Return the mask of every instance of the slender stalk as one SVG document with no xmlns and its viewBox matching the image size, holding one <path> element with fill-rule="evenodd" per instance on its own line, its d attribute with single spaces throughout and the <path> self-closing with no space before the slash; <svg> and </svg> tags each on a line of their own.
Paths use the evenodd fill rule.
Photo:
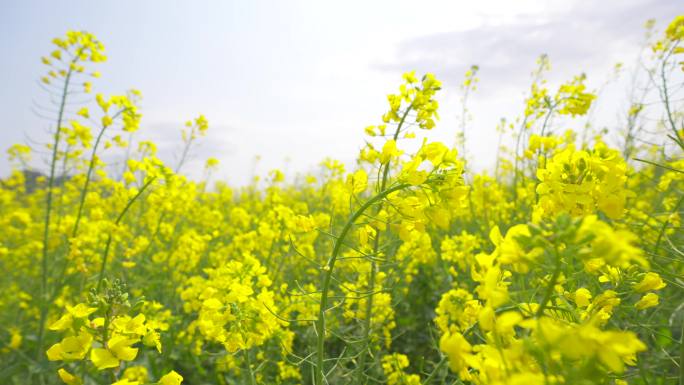
<svg viewBox="0 0 684 385">
<path fill-rule="evenodd" d="M 644 367 L 644 364 L 642 359 L 637 359 L 637 365 L 639 373 L 640 376 L 644 384 L 645 385 L 650 385 L 648 379 L 648 377 L 646 371 Z"/>
<path fill-rule="evenodd" d="M 174 171 L 176 173 L 178 173 L 185 162 L 191 146 L 192 145 L 195 128 L 193 127 L 192 126 L 191 131 L 188 135 L 188 140 L 186 143 L 184 148 L 180 159 Z"/>
<path fill-rule="evenodd" d="M 467 103 L 470 87 L 466 87 L 463 97 L 461 108 L 461 117 L 460 128 L 462 137 L 461 140 L 461 145 L 462 157 L 466 160 L 466 130 L 467 120 L 466 115 L 468 111 L 467 108 Z"/>
<path fill-rule="evenodd" d="M 362 341 L 363 348 L 360 354 L 357 369 L 357 384 L 361 384 L 365 383 L 363 378 L 365 371 L 367 353 L 370 348 L 367 344 L 370 336 L 372 324 L 372 313 L 374 300 L 375 282 L 378 269 L 377 263 L 373 258 L 371 261 L 371 267 L 368 280 L 368 289 L 369 295 L 366 301 L 366 308 L 364 324 L 364 337 Z M 397 140 L 403 126 L 408 115 L 412 108 L 410 105 L 403 114 L 393 136 L 393 140 Z M 389 177 L 391 161 L 388 161 L 384 168 L 379 191 L 385 190 Z M 373 254 L 376 255 L 379 250 L 380 233 L 378 230 L 375 235 Z M 375 211 L 376 216 L 383 208 L 383 204 L 381 202 Z"/>
<path fill-rule="evenodd" d="M 422 385 L 426 385 L 430 384 L 435 377 L 438 372 L 444 365 L 447 361 L 447 356 L 442 356 L 441 360 L 439 362 L 428 376 L 422 383 Z"/>
<path fill-rule="evenodd" d="M 679 173 L 684 173 L 684 171 L 682 170 L 677 169 L 661 164 L 647 160 L 639 158 L 633 158 L 634 160 L 652 165 L 661 168 L 671 171 Z"/>
<path fill-rule="evenodd" d="M 249 378 L 250 382 L 251 385 L 257 385 L 255 377 L 253 370 L 249 353 L 247 349 L 243 349 L 243 353 L 245 360 L 246 365 L 248 369 Z"/>
<path fill-rule="evenodd" d="M 547 305 L 550 300 L 553 293 L 554 288 L 559 277 L 560 276 L 561 268 L 560 258 L 558 254 L 558 250 L 556 249 L 554 254 L 556 259 L 555 262 L 555 268 L 552 276 L 547 287 L 543 298 L 536 313 L 536 317 L 541 317 Z"/>
<path fill-rule="evenodd" d="M 61 129 L 69 86 L 73 72 L 71 64 L 65 77 L 58 114 L 57 125 L 53 145 L 51 158 L 46 201 L 46 207 L 45 222 L 43 236 L 43 242 L 41 266 L 41 304 L 36 357 L 41 357 L 45 326 L 48 310 L 48 253 L 49 231 L 51 219 L 53 194 L 55 171 L 57 161 L 58 149 L 61 137 Z M 75 63 L 79 56 L 77 54 L 71 62 Z"/>
<path fill-rule="evenodd" d="M 142 194 L 151 184 L 157 178 L 155 177 L 149 179 L 149 181 L 145 183 L 135 196 L 134 196 L 129 200 L 124 208 L 117 218 L 114 224 L 117 226 L 123 218 L 128 210 L 132 205 Z M 112 240 L 112 232 L 109 233 L 103 255 L 102 263 L 101 265 L 96 289 L 99 293 L 101 287 L 102 281 L 104 277 L 108 255 Z"/>
<path fill-rule="evenodd" d="M 549 121 L 553 113 L 555 108 L 558 104 L 558 103 L 553 104 L 549 103 L 548 102 L 548 107 L 549 109 L 544 119 L 540 133 L 540 136 L 545 136 L 546 130 L 548 126 Z"/>
<path fill-rule="evenodd" d="M 98 135 L 94 144 L 91 155 L 84 185 L 81 191 L 79 206 L 73 229 L 72 228 L 71 238 L 75 238 L 78 232 L 80 221 L 82 217 L 85 201 L 95 164 L 95 160 L 97 149 L 105 131 L 106 127 L 103 126 Z M 54 300 L 63 286 L 63 282 L 58 282 L 50 298 L 50 301 Z M 59 277 L 61 281 L 68 267 L 69 261 L 65 258 Z M 111 118 L 114 119 L 120 115 L 124 110 L 121 110 Z M 72 246 L 69 243 L 69 248 Z"/>
<path fill-rule="evenodd" d="M 131 132 L 128 138 L 125 156 L 122 163 L 123 167 L 119 180 L 123 180 L 123 177 L 127 169 L 128 165 L 128 161 L 130 158 L 131 149 L 133 141 L 133 132 Z"/>
<path fill-rule="evenodd" d="M 659 250 L 661 241 L 669 224 L 669 219 L 670 217 L 668 216 L 662 225 L 659 232 L 658 237 L 652 252 L 653 254 L 657 254 Z M 684 199 L 684 195 L 682 195 L 675 206 L 672 211 L 672 213 L 674 213 L 678 212 L 680 205 L 681 207 L 682 202 Z"/>
<path fill-rule="evenodd" d="M 378 268 L 376 263 L 373 259 L 371 262 L 371 267 L 369 275 L 368 289 L 369 293 L 366 303 L 364 326 L 364 337 L 362 341 L 363 345 L 363 349 L 360 353 L 357 371 L 358 371 L 357 384 L 363 384 L 366 382 L 364 379 L 367 353 L 370 348 L 370 344 L 368 343 L 371 331 L 372 323 L 372 314 L 375 285 L 375 282 Z M 376 234 L 375 245 L 374 249 L 377 251 L 379 242 L 380 233 L 379 230 Z"/>
<path fill-rule="evenodd" d="M 513 193 L 513 201 L 517 200 L 518 196 L 517 190 L 518 180 L 520 172 L 519 167 L 519 157 L 518 155 L 520 151 L 521 139 L 526 129 L 529 116 L 525 114 L 520 126 L 517 138 L 516 139 L 516 144 L 514 154 L 515 166 L 514 166 Z M 533 88 L 537 82 L 541 80 L 542 74 L 544 70 L 544 60 L 539 62 L 537 70 L 533 74 Z M 543 57 L 547 57 L 544 54 Z"/>
<path fill-rule="evenodd" d="M 667 77 L 665 72 L 667 61 L 671 55 L 675 47 L 673 47 L 670 51 L 665 57 L 662 62 L 660 70 L 660 74 L 662 83 L 662 95 L 663 103 L 665 107 L 666 113 L 668 119 L 669 125 L 674 134 L 674 138 L 676 143 L 680 146 L 680 148 L 684 149 L 684 143 L 681 137 L 674 121 L 673 114 L 671 110 L 669 97 L 669 93 L 667 85 Z"/>
<path fill-rule="evenodd" d="M 527 122 L 528 117 L 526 115 L 521 124 L 516 140 L 516 144 L 514 154 L 515 161 L 514 170 L 514 176 L 512 188 L 513 188 L 513 196 L 514 200 L 517 200 L 517 189 L 519 173 L 520 172 L 519 167 L 519 157 L 518 155 L 520 151 L 521 139 L 523 135 Z"/>
<path fill-rule="evenodd" d="M 107 127 L 103 126 L 100 131 L 97 137 L 93 147 L 86 176 L 86 178 L 83 189 L 82 189 L 80 198 L 79 207 L 75 223 L 72 232 L 72 237 L 75 237 L 77 234 L 79 226 L 83 211 L 85 201 L 88 191 L 89 184 L 91 180 L 93 171 L 95 166 L 96 153 L 100 142 Z M 124 110 L 120 110 L 119 112 L 112 117 L 112 120 L 117 118 Z"/>
<path fill-rule="evenodd" d="M 328 309 L 328 298 L 329 290 L 335 263 L 345 239 L 357 219 L 362 216 L 365 211 L 373 205 L 384 198 L 391 193 L 397 191 L 404 189 L 410 186 L 409 184 L 398 184 L 380 192 L 366 202 L 352 215 L 343 228 L 339 236 L 335 241 L 332 254 L 327 264 L 324 269 L 324 273 L 319 308 L 319 316 L 316 323 L 317 331 L 317 352 L 314 385 L 323 385 L 324 369 L 323 365 L 324 361 L 325 333 L 326 326 L 325 313 Z"/>
<path fill-rule="evenodd" d="M 108 344 L 109 337 L 108 330 L 110 326 L 112 317 L 112 310 L 109 304 L 106 311 L 105 311 L 103 331 L 102 332 L 102 346 L 109 349 Z M 113 382 L 117 381 L 114 371 L 109 371 L 104 373 L 103 374 L 104 380 L 107 381 Z"/>
<path fill-rule="evenodd" d="M 503 134 L 503 127 L 501 131 L 499 134 L 497 145 L 497 151 L 495 167 L 494 175 L 497 182 L 500 182 L 499 175 L 500 164 L 501 154 L 501 145 Z"/>
<path fill-rule="evenodd" d="M 681 330 L 680 345 L 679 370 L 679 385 L 684 385 L 684 322 L 682 322 Z"/>
</svg>

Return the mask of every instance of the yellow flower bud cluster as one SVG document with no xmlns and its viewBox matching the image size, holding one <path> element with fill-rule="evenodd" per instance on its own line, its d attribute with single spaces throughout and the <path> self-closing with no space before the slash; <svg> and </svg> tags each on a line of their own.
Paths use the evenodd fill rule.
<svg viewBox="0 0 684 385">
<path fill-rule="evenodd" d="M 574 145 L 568 145 L 564 148 L 556 150 L 550 158 L 541 161 L 536 173 L 539 183 L 536 188 L 539 199 L 537 205 L 538 212 L 544 217 L 552 217 L 559 213 L 564 212 L 577 216 L 590 214 L 600 211 L 612 219 L 623 217 L 627 198 L 634 195 L 626 188 L 627 174 L 627 166 L 624 160 L 617 151 L 608 147 L 604 143 L 600 142 L 595 145 L 593 149 L 577 150 Z"/>
<path fill-rule="evenodd" d="M 106 61 L 107 57 L 104 53 L 104 46 L 93 34 L 83 31 L 68 31 L 65 37 L 53 39 L 52 43 L 56 46 L 55 50 L 51 52 L 50 56 L 41 58 L 42 63 L 50 67 L 47 75 L 42 77 L 41 81 L 46 84 L 51 84 L 54 80 L 63 79 L 75 73 L 85 73 L 85 63 L 98 63 Z M 89 93 L 92 86 L 90 82 L 87 81 L 83 83 L 84 92 Z M 99 77 L 99 73 L 93 72 L 90 76 L 95 77 Z"/>
<path fill-rule="evenodd" d="M 405 83 L 400 86 L 399 94 L 391 94 L 387 96 L 390 109 L 382 118 L 383 122 L 388 123 L 401 123 L 412 110 L 415 114 L 414 120 L 420 128 L 429 130 L 435 127 L 435 120 L 440 118 L 437 113 L 438 103 L 434 98 L 435 93 L 441 88 L 441 82 L 437 80 L 433 74 L 425 74 L 421 80 L 416 79 L 415 71 L 404 74 Z"/>
</svg>

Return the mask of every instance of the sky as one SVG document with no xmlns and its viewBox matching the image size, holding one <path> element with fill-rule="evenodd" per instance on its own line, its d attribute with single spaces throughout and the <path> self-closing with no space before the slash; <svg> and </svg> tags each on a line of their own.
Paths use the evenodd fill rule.
<svg viewBox="0 0 684 385">
<path fill-rule="evenodd" d="M 469 100 L 470 119 L 467 134 L 467 157 L 475 168 L 492 167 L 496 156 L 496 125 L 502 117 L 513 119 L 520 114 L 536 58 L 544 52 L 550 56 L 552 67 L 549 80 L 556 83 L 586 72 L 590 88 L 601 88 L 617 62 L 633 64 L 643 44 L 644 22 L 655 17 L 661 30 L 674 16 L 684 12 L 684 4 L 677 0 L 447 1 L 187 1 L 33 1 L 3 0 L 0 4 L 0 117 L 0 152 L 17 142 L 37 146 L 48 141 L 55 124 L 36 113 L 50 101 L 38 82 L 47 70 L 39 61 L 52 50 L 51 39 L 72 29 L 92 32 L 105 44 L 108 61 L 96 67 L 103 77 L 95 80 L 93 89 L 106 95 L 120 94 L 133 87 L 142 91 L 142 123 L 137 138 L 157 141 L 160 157 L 173 167 L 182 148 L 180 130 L 184 122 L 202 113 L 210 121 L 209 133 L 194 146 L 182 172 L 199 179 L 206 157 L 216 157 L 221 163 L 214 177 L 239 186 L 277 167 L 290 177 L 315 170 L 326 156 L 351 164 L 363 144 L 365 126 L 382 123 L 380 118 L 387 108 L 386 94 L 396 91 L 404 71 L 433 72 L 444 84 L 439 96 L 441 120 L 428 137 L 451 144 L 460 124 L 460 84 L 469 65 L 479 65 L 479 87 Z M 626 85 L 618 83 L 604 93 L 617 103 L 599 105 L 595 119 L 611 125 L 626 95 Z M 10 166 L 6 156 L 0 156 L 0 177 L 9 174 Z M 37 152 L 36 168 L 45 167 L 45 156 Z"/>
</svg>

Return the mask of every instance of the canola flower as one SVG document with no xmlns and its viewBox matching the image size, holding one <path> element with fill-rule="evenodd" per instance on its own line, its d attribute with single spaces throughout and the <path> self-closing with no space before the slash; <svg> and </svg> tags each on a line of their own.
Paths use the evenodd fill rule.
<svg viewBox="0 0 684 385">
<path fill-rule="evenodd" d="M 541 56 L 519 121 L 501 125 L 500 133 L 516 146 L 500 149 L 495 173 L 473 171 L 466 161 L 466 101 L 478 82 L 476 65 L 470 68 L 462 85 L 462 126 L 455 146 L 431 140 L 428 131 L 439 130 L 439 94 L 444 84 L 432 74 L 404 73 L 398 91 L 387 96 L 387 110 L 363 130 L 365 140 L 353 166 L 325 158 L 320 171 L 291 182 L 281 169 L 241 189 L 208 180 L 220 165 L 216 158 L 206 159 L 204 179 L 193 181 L 182 174 L 183 167 L 211 126 L 203 114 L 179 125 L 181 152 L 173 165 L 159 159 L 156 144 L 136 137 L 145 128 L 138 90 L 107 96 L 97 92 L 100 73 L 90 69 L 106 59 L 103 44 L 88 32 L 72 32 L 53 41 L 56 49 L 41 60 L 48 68 L 41 84 L 60 101 L 52 142 L 47 145 L 50 160 L 47 176 L 30 170 L 39 151 L 19 143 L 7 151 L 14 170 L 0 185 L 0 262 L 8 276 L 0 282 L 0 376 L 7 383 L 88 385 L 271 384 L 422 384 L 529 385 L 568 384 L 635 385 L 684 383 L 684 330 L 681 210 L 684 185 L 682 106 L 674 85 L 680 75 L 684 16 L 677 16 L 652 45 L 653 82 L 648 85 L 661 103 L 631 104 L 626 118 L 634 124 L 650 113 L 658 139 L 632 137 L 618 143 L 576 122 L 587 119 L 599 98 L 582 74 L 552 89 L 544 79 L 551 59 Z M 92 96 L 92 103 L 73 110 L 69 98 L 77 91 Z"/>
</svg>

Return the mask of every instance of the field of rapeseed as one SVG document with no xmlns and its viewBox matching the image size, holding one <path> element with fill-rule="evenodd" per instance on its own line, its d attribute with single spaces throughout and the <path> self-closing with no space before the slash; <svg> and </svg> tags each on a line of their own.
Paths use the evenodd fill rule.
<svg viewBox="0 0 684 385">
<path fill-rule="evenodd" d="M 625 384 L 658 385 L 684 383 L 684 234 L 680 225 L 684 188 L 684 113 L 681 90 L 684 67 L 684 16 L 678 16 L 651 43 L 641 68 L 649 80 L 627 108 L 619 138 L 583 123 L 599 98 L 580 75 L 552 89 L 544 80 L 550 61 L 541 56 L 519 120 L 500 126 L 502 142 L 495 169 L 476 174 L 463 159 L 464 136 L 449 144 L 417 139 L 417 133 L 437 128 L 439 79 L 408 71 L 377 124 L 367 127 L 354 169 L 332 160 L 324 162 L 325 172 L 291 185 L 277 169 L 263 181 L 243 188 L 188 179 L 179 172 L 189 150 L 211 128 L 203 115 L 187 122 L 183 129 L 184 150 L 178 165 L 165 165 L 156 155 L 155 143 L 134 140 L 141 118 L 139 91 L 109 96 L 96 93 L 97 65 L 106 60 L 104 45 L 88 32 L 70 32 L 54 41 L 54 51 L 44 57 L 43 87 L 57 103 L 53 141 L 37 151 L 22 144 L 10 148 L 8 158 L 16 170 L 0 184 L 0 379 L 2 384 L 253 384 L 469 384 L 486 385 Z M 29 169 L 30 156 L 36 151 L 49 153 L 49 167 L 43 174 Z M 464 96 L 476 89 L 478 67 L 471 68 L 461 86 Z M 74 94 L 94 95 L 94 107 L 72 109 Z M 126 163 L 113 167 L 104 161 L 113 150 L 127 154 Z M 216 159 L 206 159 L 207 176 L 217 165 Z"/>
</svg>

